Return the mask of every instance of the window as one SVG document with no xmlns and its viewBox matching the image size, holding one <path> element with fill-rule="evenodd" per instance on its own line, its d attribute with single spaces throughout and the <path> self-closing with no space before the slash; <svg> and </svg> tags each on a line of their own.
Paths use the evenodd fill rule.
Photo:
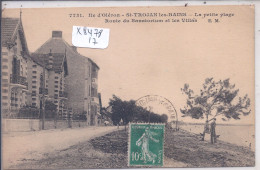
<svg viewBox="0 0 260 170">
<path fill-rule="evenodd" d="M 8 97 L 6 96 L 2 96 L 2 99 L 8 99 Z"/>
<path fill-rule="evenodd" d="M 8 83 L 8 79 L 2 79 L 2 83 Z"/>
<path fill-rule="evenodd" d="M 36 93 L 32 93 L 31 96 L 36 96 Z"/>
<path fill-rule="evenodd" d="M 36 106 L 36 103 L 32 103 L 32 106 Z"/>
<path fill-rule="evenodd" d="M 58 79 L 60 77 L 55 76 L 55 79 Z"/>
<path fill-rule="evenodd" d="M 36 81 L 32 81 L 32 83 L 36 83 Z"/>
<path fill-rule="evenodd" d="M 55 81 L 55 83 L 58 83 L 58 81 Z"/>
<path fill-rule="evenodd" d="M 32 73 L 36 74 L 38 72 L 36 71 L 32 71 Z"/>
<path fill-rule="evenodd" d="M 37 68 L 37 65 L 34 65 L 31 67 L 36 68 Z"/>
<path fill-rule="evenodd" d="M 91 88 L 91 96 L 93 97 L 97 97 L 98 96 L 97 91 L 97 89 L 95 88 Z"/>
<path fill-rule="evenodd" d="M 33 98 L 31 99 L 35 101 L 36 99 L 37 98 Z"/>
<path fill-rule="evenodd" d="M 32 76 L 32 78 L 37 78 L 37 76 Z"/>
<path fill-rule="evenodd" d="M 4 58 L 3 57 L 2 62 L 8 62 L 8 59 Z"/>
<path fill-rule="evenodd" d="M 6 72 L 2 72 L 3 77 L 4 76 L 8 76 L 8 73 Z"/>
<path fill-rule="evenodd" d="M 58 92 L 58 90 L 55 90 L 55 92 Z"/>
<path fill-rule="evenodd" d="M 21 66 L 20 71 L 21 75 L 23 75 L 23 66 L 21 64 L 20 68 Z"/>
<path fill-rule="evenodd" d="M 32 86 L 32 88 L 36 88 L 36 86 Z"/>
<path fill-rule="evenodd" d="M 55 85 L 55 88 L 58 88 L 58 85 Z"/>
<path fill-rule="evenodd" d="M 6 89 L 2 89 L 3 94 L 4 93 L 8 93 L 8 90 Z"/>
<path fill-rule="evenodd" d="M 2 68 L 3 69 L 8 69 L 8 66 L 7 65 L 3 65 Z"/>
</svg>

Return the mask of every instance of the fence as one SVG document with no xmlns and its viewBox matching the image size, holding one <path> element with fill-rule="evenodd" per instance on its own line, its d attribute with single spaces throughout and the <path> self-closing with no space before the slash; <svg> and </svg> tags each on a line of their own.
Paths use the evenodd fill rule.
<svg viewBox="0 0 260 170">
<path fill-rule="evenodd" d="M 3 118 L 2 121 L 2 128 L 3 132 L 17 132 L 34 131 L 43 130 L 42 127 L 42 120 L 40 119 L 9 119 Z M 88 121 L 76 120 L 66 120 L 58 119 L 60 120 L 46 119 L 44 123 L 44 130 L 55 129 L 56 129 L 77 128 L 89 126 L 90 125 L 86 122 Z"/>
<path fill-rule="evenodd" d="M 22 108 L 18 111 L 9 111 L 8 113 L 2 114 L 2 127 L 4 132 L 25 131 L 35 131 L 42 130 L 55 129 L 76 128 L 90 126 L 90 121 L 87 121 L 86 115 L 82 114 L 78 115 L 80 114 L 75 115 L 67 113 L 66 115 L 59 115 L 58 113 L 54 113 L 49 111 L 45 111 L 45 115 L 44 124 L 43 121 L 42 115 L 42 110 L 39 109 L 34 107 L 25 107 L 27 108 Z M 102 121 L 98 120 L 98 122 L 91 125 L 93 125 L 98 126 L 102 124 Z"/>
<path fill-rule="evenodd" d="M 90 125 L 86 122 L 88 121 L 78 120 L 71 120 L 73 119 L 69 120 L 70 119 L 65 120 L 61 119 L 55 120 L 51 119 L 47 119 L 46 121 L 45 119 L 44 126 L 44 130 L 53 129 L 58 129 L 73 128 L 77 128 L 89 126 Z M 42 126 L 39 128 L 42 129 Z M 41 122 L 42 124 L 42 121 Z"/>
<path fill-rule="evenodd" d="M 40 121 L 36 119 L 2 119 L 2 131 L 5 132 L 12 132 L 33 131 L 40 130 Z"/>
</svg>

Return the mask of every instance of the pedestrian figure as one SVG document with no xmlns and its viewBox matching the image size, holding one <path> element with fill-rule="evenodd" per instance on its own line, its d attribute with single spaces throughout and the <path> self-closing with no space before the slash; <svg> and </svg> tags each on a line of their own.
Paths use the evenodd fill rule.
<svg viewBox="0 0 260 170">
<path fill-rule="evenodd" d="M 215 131 L 216 125 L 216 118 L 213 118 L 212 123 L 210 125 L 211 129 L 210 127 L 211 141 L 212 144 L 216 143 L 216 129 Z"/>
<path fill-rule="evenodd" d="M 204 141 L 205 135 L 207 132 L 209 135 L 210 131 L 209 126 L 209 121 L 207 120 L 205 124 L 203 134 L 201 134 L 202 136 L 202 141 Z"/>
</svg>

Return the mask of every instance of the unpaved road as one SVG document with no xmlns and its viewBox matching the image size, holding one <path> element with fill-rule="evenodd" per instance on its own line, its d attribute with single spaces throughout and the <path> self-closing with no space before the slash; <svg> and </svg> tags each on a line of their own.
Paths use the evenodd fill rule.
<svg viewBox="0 0 260 170">
<path fill-rule="evenodd" d="M 123 168 L 139 168 L 137 167 L 132 167 L 127 165 L 128 159 L 127 151 L 128 131 L 123 130 L 119 130 L 105 135 L 94 138 L 86 142 L 82 142 L 72 146 L 68 148 L 53 152 L 47 153 L 41 158 L 25 159 L 21 160 L 20 163 L 12 166 L 9 168 L 16 169 L 105 169 L 110 168 L 114 169 Z M 164 157 L 164 167 L 188 167 L 188 165 L 179 161 L 166 157 Z"/>
<path fill-rule="evenodd" d="M 104 135 L 105 134 L 117 130 L 117 127 L 85 127 L 87 128 L 67 129 L 61 129 L 49 130 L 30 132 L 25 132 L 2 134 L 2 153 L 3 168 L 8 168 L 12 165 L 15 165 L 19 163 L 24 159 L 28 160 L 36 158 L 39 159 L 45 155 L 51 152 L 57 151 L 68 148 L 81 142 L 87 141 L 93 138 Z"/>
</svg>

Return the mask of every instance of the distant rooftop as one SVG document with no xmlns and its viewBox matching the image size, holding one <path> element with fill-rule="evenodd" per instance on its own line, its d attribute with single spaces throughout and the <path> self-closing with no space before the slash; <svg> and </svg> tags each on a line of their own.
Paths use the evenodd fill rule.
<svg viewBox="0 0 260 170">
<path fill-rule="evenodd" d="M 48 40 L 35 51 L 35 53 L 39 53 L 46 54 L 50 52 L 48 51 L 52 50 L 53 53 L 65 53 L 65 51 L 68 57 L 68 55 L 77 56 L 82 58 L 86 58 L 94 65 L 99 69 L 98 65 L 92 60 L 89 58 L 82 55 L 78 53 L 75 46 L 72 46 L 67 43 L 62 37 L 62 31 L 54 30 L 56 31 L 52 31 L 52 37 Z"/>
</svg>

